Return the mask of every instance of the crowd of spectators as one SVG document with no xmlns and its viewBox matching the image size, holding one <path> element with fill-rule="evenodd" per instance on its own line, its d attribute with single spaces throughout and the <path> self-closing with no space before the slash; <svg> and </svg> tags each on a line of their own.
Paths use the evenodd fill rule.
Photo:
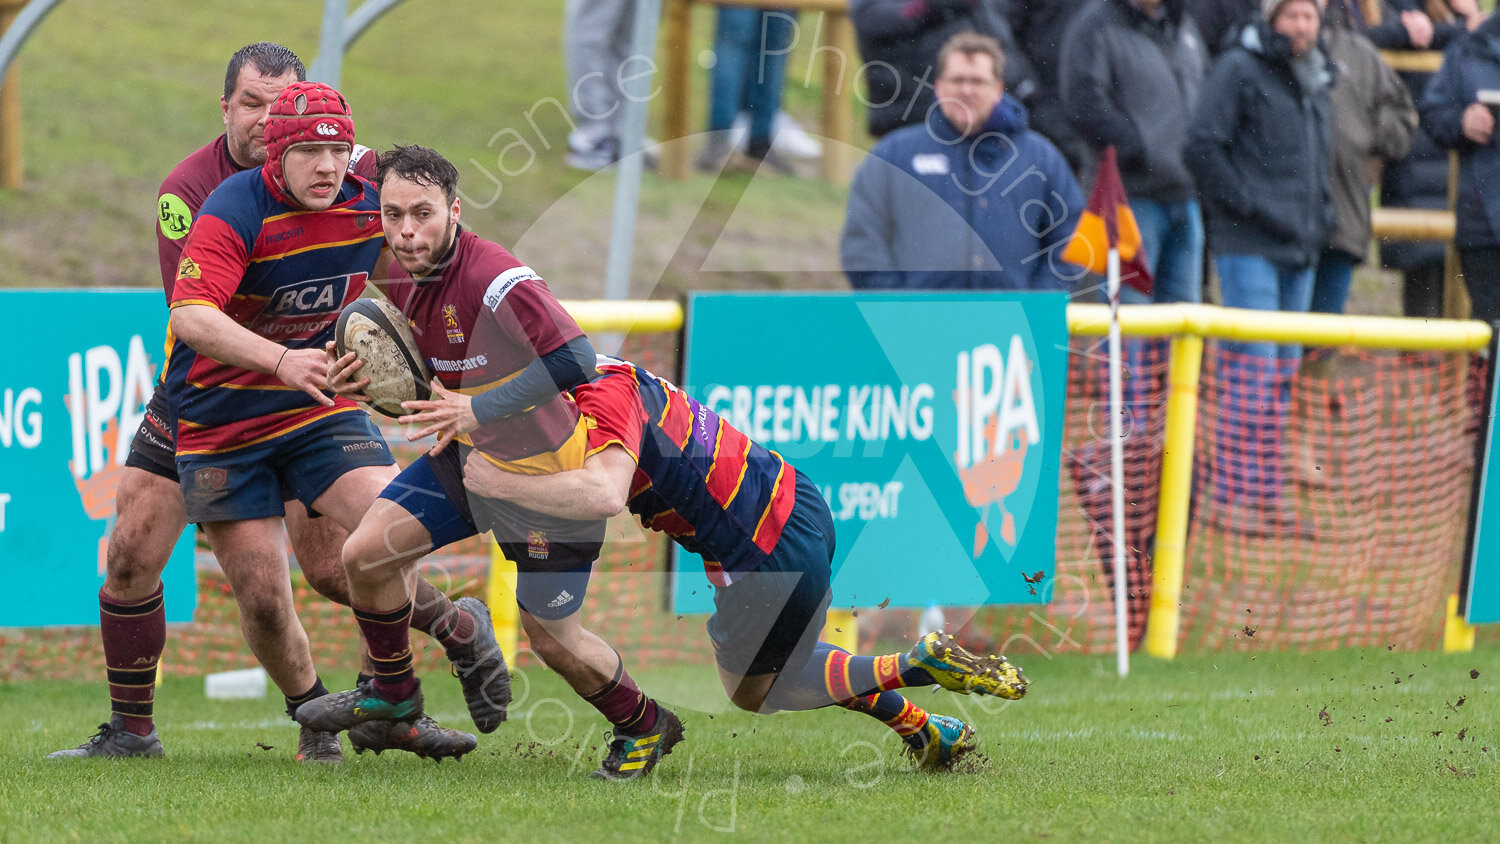
<svg viewBox="0 0 1500 844">
<path fill-rule="evenodd" d="M 1125 287 L 1124 303 L 1200 302 L 1209 296 L 1225 306 L 1274 311 L 1343 312 L 1355 267 L 1371 256 L 1373 187 L 1387 206 L 1438 209 L 1448 205 L 1448 154 L 1455 150 L 1460 164 L 1456 245 L 1476 318 L 1500 320 L 1500 155 L 1494 140 L 1500 96 L 1500 19 L 1471 0 L 849 0 L 874 147 L 854 175 L 841 240 L 841 264 L 855 289 L 1062 290 L 1079 299 L 1100 298 L 1100 280 L 1059 260 L 1104 150 L 1113 147 L 1155 289 L 1149 296 Z M 1216 360 L 1221 415 L 1213 493 L 1226 527 L 1250 532 L 1299 530 L 1280 504 L 1280 431 L 1302 350 L 1291 344 L 1225 342 Z M 726 130 L 737 111 L 749 111 L 749 157 L 789 173 L 771 151 L 791 13 L 727 7 L 719 11 L 708 136 L 699 169 L 717 170 L 729 152 Z M 1380 262 L 1401 272 L 1403 313 L 1426 318 L 1442 314 L 1444 245 L 1392 241 L 1379 246 Z M 1441 72 L 1395 72 L 1378 50 L 1446 50 Z M 1139 369 L 1141 349 L 1132 348 L 1131 367 Z"/>
<path fill-rule="evenodd" d="M 1447 149 L 1459 149 L 1470 183 L 1484 170 L 1474 162 L 1480 110 L 1461 117 L 1478 92 L 1432 88 L 1450 99 L 1446 121 L 1435 106 L 1417 113 L 1432 74 L 1397 73 L 1383 62 L 1377 49 L 1439 50 L 1462 45 L 1471 64 L 1485 42 L 1476 0 L 855 0 L 850 4 L 871 96 L 870 133 L 880 139 L 897 128 L 941 124 L 940 109 L 930 108 L 942 78 L 937 48 L 957 31 L 972 30 L 995 38 L 1004 56 L 1003 97 L 996 107 L 1059 150 L 1081 189 L 1090 186 L 1101 151 L 1113 145 L 1156 287 L 1150 299 L 1126 287 L 1125 302 L 1201 302 L 1214 277 L 1221 304 L 1262 309 L 1343 312 L 1354 268 L 1371 254 L 1371 187 L 1379 185 L 1383 202 L 1391 207 L 1444 208 L 1447 204 Z M 1416 317 L 1441 314 L 1443 244 L 1395 241 L 1381 246 L 1382 263 L 1403 273 L 1403 311 Z M 1034 237 L 1001 240 L 979 235 L 1000 264 L 1013 253 L 1036 254 Z M 975 288 L 1028 287 L 984 272 L 946 276 L 953 286 Z M 1479 276 L 1485 275 L 1487 240 L 1467 231 L 1461 236 Z M 845 237 L 862 237 L 857 221 L 869 214 L 857 177 Z M 861 287 L 870 276 L 868 251 L 852 251 L 846 241 L 844 254 L 858 254 L 861 266 L 848 268 L 851 284 Z M 891 167 L 889 147 L 878 144 L 866 167 Z M 1099 287 L 1085 282 L 1070 289 L 1085 296 Z M 906 276 L 932 283 L 907 261 Z M 1297 350 L 1282 348 L 1270 354 L 1295 359 Z M 1468 228 L 1485 223 L 1483 213 L 1471 215 Z"/>
</svg>

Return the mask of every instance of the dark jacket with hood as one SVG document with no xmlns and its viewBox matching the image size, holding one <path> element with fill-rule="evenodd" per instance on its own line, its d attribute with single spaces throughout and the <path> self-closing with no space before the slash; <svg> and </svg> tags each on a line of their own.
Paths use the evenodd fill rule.
<svg viewBox="0 0 1500 844">
<path fill-rule="evenodd" d="M 851 187 L 841 245 L 841 263 L 855 289 L 913 289 L 1070 290 L 1080 272 L 1061 261 L 1061 253 L 1077 224 L 1085 200 L 1062 155 L 1044 137 L 1028 128 L 1025 108 L 1006 95 L 979 131 L 963 138 L 938 108 L 933 110 L 925 125 L 903 128 L 881 139 L 858 169 Z"/>
<path fill-rule="evenodd" d="M 1210 56 L 1215 58 L 1238 42 L 1239 34 L 1245 26 L 1260 17 L 1260 0 L 1188 0 L 1188 11 L 1197 24 Z"/>
<path fill-rule="evenodd" d="M 1336 70 L 1318 45 L 1307 56 L 1307 84 L 1300 80 L 1292 58 L 1290 41 L 1261 20 L 1243 31 L 1239 46 L 1222 55 L 1205 80 L 1188 139 L 1186 159 L 1202 201 L 1207 231 L 1216 254 L 1254 254 L 1284 267 L 1314 266 L 1329 240 L 1334 221 L 1329 175 L 1331 150 L 1331 90 Z"/>
<path fill-rule="evenodd" d="M 1479 90 L 1500 91 L 1500 14 L 1492 14 L 1479 28 L 1447 50 L 1441 68 L 1429 84 L 1421 104 L 1421 123 L 1439 145 L 1459 153 L 1459 187 L 1456 212 L 1457 222 L 1456 242 L 1461 247 L 1500 246 L 1500 130 L 1483 146 L 1476 144 L 1462 133 L 1462 114 L 1475 101 Z"/>
<path fill-rule="evenodd" d="M 1194 198 L 1193 181 L 1182 156 L 1188 128 L 1208 63 L 1203 43 L 1191 18 L 1184 14 L 1184 0 L 1164 0 L 1163 15 L 1154 21 L 1130 0 L 1096 0 L 1085 7 L 1068 31 L 1063 54 L 1061 78 L 1065 107 L 1075 128 L 1097 151 L 1115 145 L 1124 188 L 1130 198 L 1176 203 Z"/>
<path fill-rule="evenodd" d="M 1060 65 L 1067 27 L 1086 3 L 1075 0 L 1009 0 L 1006 17 L 1018 47 L 1026 56 L 1035 72 L 1036 92 L 1026 102 L 1032 128 L 1047 137 L 1065 156 L 1077 175 L 1091 168 L 1094 153 L 1073 128 L 1065 113 L 1059 87 Z"/>
<path fill-rule="evenodd" d="M 850 13 L 860 51 L 864 59 L 869 133 L 876 138 L 902 126 L 921 125 L 935 101 L 936 61 L 939 50 L 950 37 L 962 31 L 974 31 L 996 38 L 1006 58 L 1002 75 L 1008 94 L 1024 102 L 1035 92 L 1034 72 L 1017 46 L 998 0 L 851 0 Z"/>
</svg>

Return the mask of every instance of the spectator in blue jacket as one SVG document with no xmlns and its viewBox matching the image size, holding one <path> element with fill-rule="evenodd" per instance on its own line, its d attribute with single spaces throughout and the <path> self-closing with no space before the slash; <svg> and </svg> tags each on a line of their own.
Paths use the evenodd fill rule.
<svg viewBox="0 0 1500 844">
<path fill-rule="evenodd" d="M 1500 13 L 1493 13 L 1469 36 L 1447 49 L 1441 68 L 1429 83 L 1421 104 L 1421 123 L 1439 145 L 1459 152 L 1456 243 L 1474 318 L 1490 322 L 1500 320 L 1500 151 L 1496 135 L 1496 100 L 1500 100 Z"/>
<path fill-rule="evenodd" d="M 1337 69 L 1319 46 L 1322 0 L 1263 0 L 1264 19 L 1243 30 L 1239 46 L 1224 53 L 1205 80 L 1185 152 L 1203 207 L 1225 307 L 1305 312 L 1310 308 L 1315 266 L 1330 239 L 1334 218 L 1330 181 L 1332 86 Z M 1227 527 L 1249 533 L 1284 533 L 1299 526 L 1294 515 L 1280 507 L 1282 478 L 1280 455 L 1281 426 L 1289 401 L 1291 379 L 1302 356 L 1299 344 L 1222 343 L 1220 356 L 1223 405 L 1215 451 L 1214 515 Z"/>
<path fill-rule="evenodd" d="M 880 140 L 854 176 L 841 243 L 841 263 L 853 287 L 861 289 L 927 289 L 1070 290 L 1082 272 L 1060 260 L 1085 204 L 1081 190 L 1061 154 L 1045 138 L 1028 128 L 1025 108 L 1004 93 L 1004 56 L 996 39 L 966 31 L 950 38 L 937 55 L 936 105 L 929 109 L 924 123 L 892 132 Z"/>
</svg>

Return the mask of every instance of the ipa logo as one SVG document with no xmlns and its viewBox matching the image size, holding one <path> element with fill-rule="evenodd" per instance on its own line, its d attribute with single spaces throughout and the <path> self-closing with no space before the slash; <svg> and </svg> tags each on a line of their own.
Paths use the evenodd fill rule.
<svg viewBox="0 0 1500 844">
<path fill-rule="evenodd" d="M 984 344 L 958 354 L 955 399 L 957 410 L 957 448 L 955 462 L 967 502 L 979 512 L 972 555 L 978 559 L 989 542 L 991 509 L 999 513 L 999 539 L 1013 549 L 1018 540 L 1014 509 L 1007 501 L 1020 487 L 1028 449 L 1040 442 L 1041 435 L 1032 386 L 1032 367 L 1020 335 L 1012 335 L 1005 355 L 996 344 Z"/>
<path fill-rule="evenodd" d="M 141 336 L 135 335 L 130 338 L 124 362 L 115 347 L 103 344 L 68 357 L 69 385 L 67 404 L 71 422 L 72 458 L 69 463 L 83 509 L 90 520 L 112 519 L 115 512 L 115 495 L 131 439 L 144 417 L 144 405 L 152 393 L 155 369 L 145 351 Z M 99 545 L 98 567 L 103 574 L 107 539 L 111 526 L 107 524 Z"/>
</svg>

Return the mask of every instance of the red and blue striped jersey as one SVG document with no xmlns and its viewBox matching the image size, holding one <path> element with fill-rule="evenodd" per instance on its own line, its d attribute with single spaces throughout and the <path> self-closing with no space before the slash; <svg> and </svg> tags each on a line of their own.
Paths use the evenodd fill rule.
<svg viewBox="0 0 1500 844">
<path fill-rule="evenodd" d="M 666 533 L 686 549 L 702 555 L 710 581 L 725 583 L 724 573 L 753 571 L 776 547 L 795 502 L 796 472 L 780 455 L 750 439 L 673 384 L 629 362 L 600 355 L 597 379 L 573 390 L 580 410 L 590 421 L 589 454 L 617 444 L 630 453 L 637 463 L 627 505 L 646 527 Z"/>
<path fill-rule="evenodd" d="M 322 348 L 331 338 L 340 310 L 360 296 L 384 244 L 377 191 L 372 184 L 354 175 L 346 175 L 337 201 L 327 210 L 312 212 L 285 205 L 271 196 L 259 167 L 230 176 L 206 200 L 185 242 L 170 305 L 205 305 L 217 308 L 254 333 L 292 349 Z M 171 337 L 166 381 L 178 413 L 177 447 L 179 453 L 216 453 L 260 443 L 340 412 L 362 412 L 354 402 L 339 397 L 334 407 L 325 407 L 271 375 L 221 364 Z"/>
<path fill-rule="evenodd" d="M 161 185 L 157 200 L 159 264 L 167 300 L 170 304 L 183 246 L 193 221 L 211 192 L 226 179 L 242 169 L 229 154 L 226 136 L 221 134 L 213 141 L 186 157 L 174 168 Z M 377 158 L 372 150 L 356 144 L 351 156 L 349 171 L 370 180 L 375 178 Z"/>
</svg>

